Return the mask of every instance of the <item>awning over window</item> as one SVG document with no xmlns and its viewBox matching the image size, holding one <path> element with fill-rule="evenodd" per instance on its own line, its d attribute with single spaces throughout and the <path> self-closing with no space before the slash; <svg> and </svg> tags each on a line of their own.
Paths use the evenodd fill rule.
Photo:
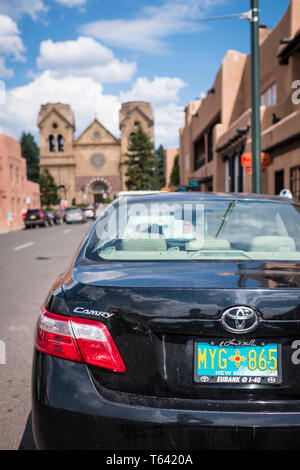
<svg viewBox="0 0 300 470">
<path fill-rule="evenodd" d="M 281 65 L 287 65 L 291 56 L 300 51 L 300 30 L 293 38 L 289 39 L 285 39 L 286 43 L 285 47 L 282 48 L 278 55 L 279 63 Z"/>
</svg>

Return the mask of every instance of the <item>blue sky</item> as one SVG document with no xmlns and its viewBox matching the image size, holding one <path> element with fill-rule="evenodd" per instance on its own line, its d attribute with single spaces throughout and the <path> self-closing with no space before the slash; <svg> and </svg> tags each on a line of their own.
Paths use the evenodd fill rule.
<svg viewBox="0 0 300 470">
<path fill-rule="evenodd" d="M 250 0 L 40 0 L 0 0 L 0 78 L 5 82 L 7 90 L 6 104 L 0 105 L 0 132 L 9 133 L 18 139 L 22 131 L 29 131 L 37 135 L 36 118 L 41 103 L 58 101 L 70 103 L 74 111 L 78 135 L 96 115 L 118 137 L 118 110 L 123 100 L 140 99 L 151 101 L 155 114 L 155 143 L 170 146 L 178 146 L 178 129 L 183 123 L 183 107 L 191 100 L 204 95 L 211 86 L 222 60 L 228 49 L 235 49 L 248 54 L 250 46 L 250 27 L 248 22 L 235 19 L 203 23 L 199 19 L 210 16 L 244 12 L 250 9 Z M 279 21 L 289 4 L 289 0 L 260 0 L 261 21 L 271 28 Z"/>
</svg>

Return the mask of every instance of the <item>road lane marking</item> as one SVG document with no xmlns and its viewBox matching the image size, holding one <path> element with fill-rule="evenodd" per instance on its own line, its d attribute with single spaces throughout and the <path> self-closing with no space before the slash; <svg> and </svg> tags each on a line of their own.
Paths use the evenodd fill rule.
<svg viewBox="0 0 300 470">
<path fill-rule="evenodd" d="M 70 230 L 72 229 L 66 229 L 68 230 L 64 230 L 63 233 L 66 234 L 72 231 Z"/>
<path fill-rule="evenodd" d="M 30 246 L 34 245 L 34 242 L 28 242 L 28 243 L 15 247 L 14 250 L 17 251 Z"/>
</svg>

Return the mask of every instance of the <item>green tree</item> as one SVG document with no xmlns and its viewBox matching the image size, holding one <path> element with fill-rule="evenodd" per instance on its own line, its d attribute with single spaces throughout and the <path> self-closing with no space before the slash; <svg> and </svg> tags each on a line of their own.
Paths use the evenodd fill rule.
<svg viewBox="0 0 300 470">
<path fill-rule="evenodd" d="M 57 188 L 55 181 L 53 177 L 50 173 L 48 169 L 44 168 L 41 172 L 38 181 L 40 185 L 41 201 L 42 206 L 49 206 L 58 204 L 60 201 Z"/>
<path fill-rule="evenodd" d="M 170 181 L 172 186 L 179 186 L 180 182 L 180 178 L 179 161 L 179 153 L 175 156 L 174 161 L 174 162 L 172 170 L 170 177 Z"/>
<path fill-rule="evenodd" d="M 128 177 L 126 184 L 128 190 L 146 190 L 153 189 L 154 179 L 154 165 L 153 144 L 149 136 L 145 133 L 140 124 L 139 124 L 136 132 L 132 134 L 127 154 L 126 153 L 127 159 L 124 163 L 127 167 L 127 171 L 126 176 Z"/>
<path fill-rule="evenodd" d="M 39 168 L 39 162 L 40 158 L 39 153 L 39 148 L 35 142 L 34 138 L 32 134 L 23 132 L 22 134 L 20 143 L 21 147 L 21 152 L 22 156 L 26 159 L 27 165 L 27 178 L 31 181 L 38 182 L 40 169 Z"/>
<path fill-rule="evenodd" d="M 164 187 L 166 183 L 165 168 L 165 150 L 164 148 L 161 144 L 155 152 L 155 162 L 156 168 L 155 179 L 156 187 L 153 189 L 160 189 Z"/>
</svg>

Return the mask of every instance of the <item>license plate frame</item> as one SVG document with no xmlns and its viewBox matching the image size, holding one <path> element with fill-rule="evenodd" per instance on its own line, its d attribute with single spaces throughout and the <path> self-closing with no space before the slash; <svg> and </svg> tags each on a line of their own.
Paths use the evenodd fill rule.
<svg viewBox="0 0 300 470">
<path fill-rule="evenodd" d="M 270 386 L 282 384 L 282 345 L 273 339 L 267 340 L 258 340 L 214 339 L 196 339 L 194 342 L 194 363 L 193 365 L 194 381 L 202 385 L 209 385 L 213 384 L 224 385 L 266 385 Z M 206 346 L 207 348 L 222 349 L 227 351 L 226 359 L 229 359 L 229 354 L 233 355 L 236 350 L 240 350 L 240 356 L 245 358 L 246 350 L 255 350 L 256 354 L 266 348 L 268 350 L 272 347 L 277 346 L 276 356 L 277 360 L 277 375 L 269 374 L 255 373 L 256 369 L 248 374 L 241 373 L 242 369 L 236 367 L 235 374 L 233 374 L 233 368 L 229 372 L 228 367 L 216 375 L 211 373 L 203 373 L 199 374 L 198 363 L 198 355 L 199 345 Z M 235 363 L 232 359 L 230 363 Z"/>
</svg>

